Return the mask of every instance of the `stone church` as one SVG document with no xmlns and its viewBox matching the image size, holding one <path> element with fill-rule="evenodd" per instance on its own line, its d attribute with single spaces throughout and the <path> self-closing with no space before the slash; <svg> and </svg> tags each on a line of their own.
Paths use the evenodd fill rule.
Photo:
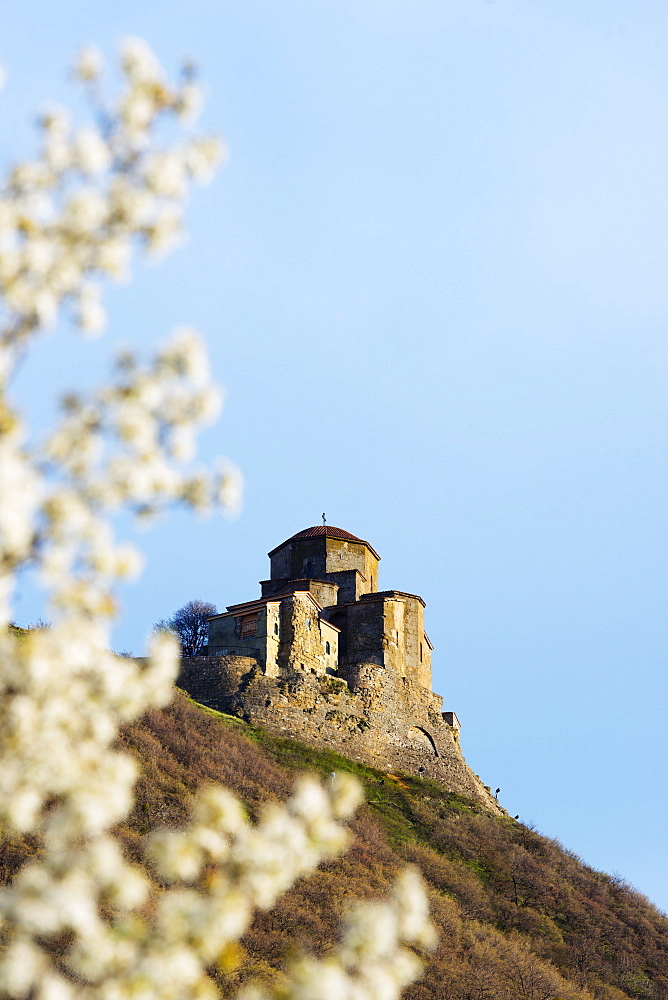
<svg viewBox="0 0 668 1000">
<path fill-rule="evenodd" d="M 388 772 L 397 770 L 433 778 L 495 812 L 502 812 L 490 792 L 464 761 L 459 744 L 459 724 L 455 712 L 442 712 L 442 698 L 432 692 L 431 658 L 432 646 L 424 628 L 425 602 L 416 594 L 378 588 L 380 556 L 368 542 L 340 528 L 324 524 L 297 532 L 270 552 L 270 578 L 261 582 L 261 597 L 228 607 L 225 612 L 210 617 L 207 655 L 185 659 L 178 682 L 195 700 L 297 739 L 327 747 Z"/>
<path fill-rule="evenodd" d="M 209 620 L 209 654 L 255 656 L 268 676 L 279 676 L 284 670 L 307 670 L 314 673 L 345 674 L 346 667 L 361 663 L 373 664 L 410 678 L 431 691 L 431 644 L 424 630 L 424 600 L 400 591 L 378 591 L 379 556 L 369 543 L 337 527 L 323 525 L 302 530 L 270 552 L 270 579 L 261 582 L 262 598 L 234 606 Z"/>
</svg>

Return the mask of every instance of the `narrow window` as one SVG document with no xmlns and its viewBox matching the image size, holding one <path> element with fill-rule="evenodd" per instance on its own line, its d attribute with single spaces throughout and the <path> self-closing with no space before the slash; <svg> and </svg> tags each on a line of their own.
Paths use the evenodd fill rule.
<svg viewBox="0 0 668 1000">
<path fill-rule="evenodd" d="M 330 642 L 328 641 L 327 640 L 325 646 L 326 654 L 329 655 L 331 651 Z"/>
<path fill-rule="evenodd" d="M 420 662 L 423 662 L 423 645 L 424 644 L 420 643 Z"/>
<path fill-rule="evenodd" d="M 274 623 L 274 634 L 277 635 L 278 635 L 279 631 L 279 628 L 278 623 Z"/>
</svg>

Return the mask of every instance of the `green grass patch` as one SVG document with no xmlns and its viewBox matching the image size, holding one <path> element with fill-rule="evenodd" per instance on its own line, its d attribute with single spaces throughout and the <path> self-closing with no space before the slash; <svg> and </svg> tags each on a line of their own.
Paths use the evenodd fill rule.
<svg viewBox="0 0 668 1000">
<path fill-rule="evenodd" d="M 190 697 L 187 692 L 180 688 L 176 688 L 182 696 L 204 713 L 212 717 L 217 718 L 226 723 L 235 724 L 246 728 L 248 725 L 244 720 L 236 716 L 221 712 L 196 701 Z"/>
<path fill-rule="evenodd" d="M 325 782 L 332 773 L 341 772 L 350 773 L 358 779 L 364 788 L 365 799 L 370 809 L 380 818 L 392 845 L 418 842 L 432 846 L 432 826 L 429 818 L 435 813 L 440 818 L 455 814 L 471 815 L 484 813 L 483 809 L 471 801 L 446 789 L 437 782 L 399 772 L 390 774 L 359 761 L 348 758 L 330 749 L 313 747 L 295 739 L 281 736 L 205 706 L 197 706 L 209 715 L 237 728 L 242 726 L 244 734 L 254 741 L 274 762 L 293 771 L 308 771 L 318 774 Z"/>
</svg>

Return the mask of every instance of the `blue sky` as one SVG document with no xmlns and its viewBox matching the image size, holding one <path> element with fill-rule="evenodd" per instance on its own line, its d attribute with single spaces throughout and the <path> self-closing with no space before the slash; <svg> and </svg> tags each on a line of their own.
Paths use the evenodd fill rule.
<svg viewBox="0 0 668 1000">
<path fill-rule="evenodd" d="M 666 497 L 668 260 L 667 8 L 663 0 L 245 0 L 241 2 L 9 2 L 5 6 L 0 57 L 10 74 L 0 105 L 3 164 L 32 148 L 34 112 L 49 99 L 72 104 L 75 91 L 65 69 L 76 47 L 93 40 L 109 55 L 127 34 L 143 35 L 170 68 L 186 54 L 197 58 L 209 98 L 204 123 L 226 136 L 232 157 L 213 185 L 192 197 L 189 243 L 158 267 L 140 265 L 133 284 L 109 293 L 110 331 L 105 341 L 84 345 L 65 329 L 48 338 L 26 367 L 16 390 L 24 411 L 43 424 L 59 391 L 102 378 L 115 343 L 130 340 L 148 349 L 179 323 L 190 322 L 205 334 L 227 401 L 223 419 L 201 439 L 205 459 L 223 453 L 241 466 L 247 483 L 240 519 L 199 521 L 175 514 L 142 540 L 150 562 L 140 582 L 127 593 L 116 648 L 141 652 L 150 625 L 193 597 L 224 605 L 253 598 L 267 572 L 266 551 L 326 513 L 329 521 L 369 540 L 383 558 L 381 585 L 423 594 L 434 652 L 434 686 L 461 718 L 466 757 L 508 808 L 604 870 L 620 873 L 667 910 L 666 823 Z M 15 616 L 26 623 L 40 615 L 39 595 L 25 586 Z"/>
</svg>

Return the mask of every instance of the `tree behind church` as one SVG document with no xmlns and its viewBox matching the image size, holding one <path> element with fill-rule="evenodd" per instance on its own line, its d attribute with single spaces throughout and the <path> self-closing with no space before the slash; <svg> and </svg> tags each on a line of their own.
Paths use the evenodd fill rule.
<svg viewBox="0 0 668 1000">
<path fill-rule="evenodd" d="M 208 637 L 208 618 L 218 610 L 214 604 L 198 600 L 192 600 L 181 607 L 168 619 L 164 619 L 156 622 L 154 629 L 158 631 L 167 631 L 176 635 L 181 643 L 182 655 L 187 656 L 194 656 L 200 654 L 207 643 Z"/>
</svg>

